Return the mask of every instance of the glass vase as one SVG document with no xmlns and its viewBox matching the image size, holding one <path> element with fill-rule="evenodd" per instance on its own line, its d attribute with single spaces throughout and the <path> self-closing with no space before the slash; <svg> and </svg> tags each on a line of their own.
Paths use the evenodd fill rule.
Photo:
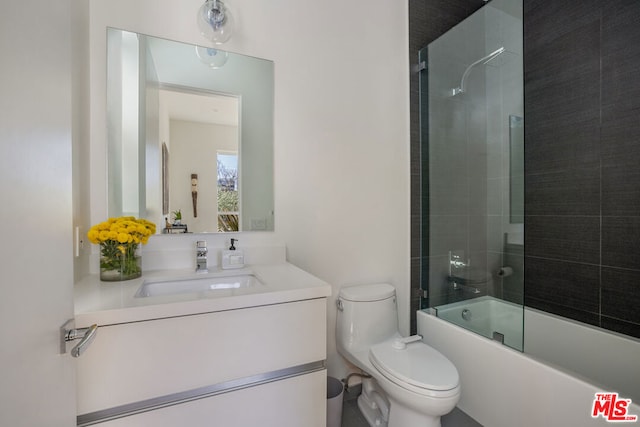
<svg viewBox="0 0 640 427">
<path fill-rule="evenodd" d="M 100 244 L 101 248 L 100 267 L 100 280 L 109 282 L 130 280 L 141 277 L 142 273 L 139 245 L 135 243 L 122 244 L 116 241 L 107 241 Z"/>
</svg>

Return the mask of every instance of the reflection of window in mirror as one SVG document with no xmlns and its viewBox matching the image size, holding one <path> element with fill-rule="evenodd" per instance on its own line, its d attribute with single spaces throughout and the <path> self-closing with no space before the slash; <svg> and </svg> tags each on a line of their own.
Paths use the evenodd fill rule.
<svg viewBox="0 0 640 427">
<path fill-rule="evenodd" d="M 237 152 L 233 152 L 217 151 L 217 206 L 218 232 L 224 232 L 239 231 L 239 196 L 238 173 L 238 156 Z"/>
</svg>

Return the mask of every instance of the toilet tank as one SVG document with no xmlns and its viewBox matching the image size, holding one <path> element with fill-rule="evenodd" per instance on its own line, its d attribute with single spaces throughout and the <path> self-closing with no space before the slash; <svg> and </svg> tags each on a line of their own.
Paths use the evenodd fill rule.
<svg viewBox="0 0 640 427">
<path fill-rule="evenodd" d="M 343 354 L 366 350 L 372 345 L 384 341 L 398 332 L 398 322 L 395 290 L 390 284 L 369 284 L 342 288 L 337 299 L 336 341 L 338 350 Z"/>
</svg>

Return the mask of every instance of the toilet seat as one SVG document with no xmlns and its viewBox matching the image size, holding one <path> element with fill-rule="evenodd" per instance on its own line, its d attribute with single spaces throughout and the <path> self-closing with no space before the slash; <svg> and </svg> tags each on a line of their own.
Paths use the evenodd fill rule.
<svg viewBox="0 0 640 427">
<path fill-rule="evenodd" d="M 379 372 L 396 385 L 419 394 L 434 397 L 448 397 L 459 393 L 459 374 L 454 365 L 443 355 L 433 348 L 420 341 L 409 344 L 405 349 L 397 349 L 392 346 L 394 340 L 389 340 L 371 347 L 369 354 L 369 360 Z"/>
</svg>

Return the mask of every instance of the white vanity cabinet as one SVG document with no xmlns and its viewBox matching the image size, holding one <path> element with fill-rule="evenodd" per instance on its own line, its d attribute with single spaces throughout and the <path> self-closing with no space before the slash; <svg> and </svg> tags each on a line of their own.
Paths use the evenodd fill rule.
<svg viewBox="0 0 640 427">
<path fill-rule="evenodd" d="M 324 427 L 326 414 L 326 371 L 324 367 L 326 356 L 326 297 L 257 306 L 113 324 L 100 325 L 96 338 L 77 363 L 79 425 L 88 425 L 98 422 L 102 426 L 208 426 L 241 427 L 255 425 L 281 427 Z"/>
</svg>

